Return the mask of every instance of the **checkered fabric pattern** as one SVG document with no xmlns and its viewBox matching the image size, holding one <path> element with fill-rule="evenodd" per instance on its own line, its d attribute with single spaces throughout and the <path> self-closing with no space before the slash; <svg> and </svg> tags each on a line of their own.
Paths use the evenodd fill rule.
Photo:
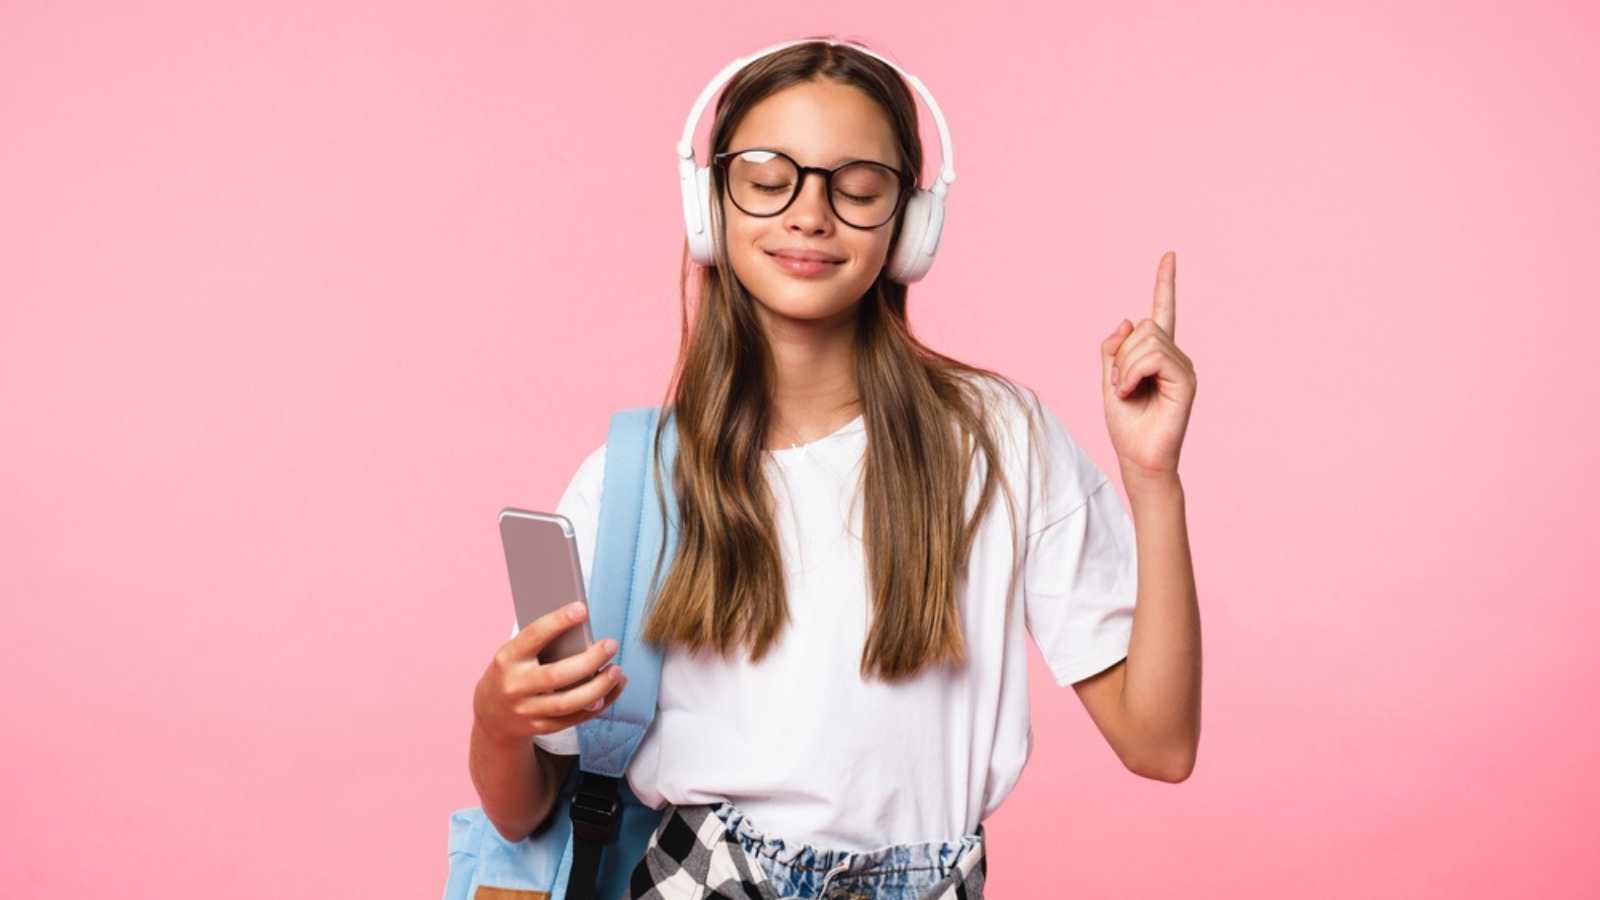
<svg viewBox="0 0 1600 900">
<path fill-rule="evenodd" d="M 787 900 L 779 896 L 759 863 L 752 859 L 709 805 L 669 806 L 630 877 L 629 900 Z M 981 900 L 987 865 L 982 845 L 963 857 L 955 869 L 923 895 L 923 900 Z M 862 895 L 841 892 L 836 896 L 853 900 Z"/>
<path fill-rule="evenodd" d="M 650 839 L 643 856 L 631 875 L 629 900 L 780 900 L 766 880 L 764 872 L 748 856 L 708 805 L 670 806 Z"/>
</svg>

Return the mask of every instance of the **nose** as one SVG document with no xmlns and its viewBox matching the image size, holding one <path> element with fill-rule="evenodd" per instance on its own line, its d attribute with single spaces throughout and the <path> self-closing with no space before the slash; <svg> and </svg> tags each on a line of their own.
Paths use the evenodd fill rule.
<svg viewBox="0 0 1600 900">
<path fill-rule="evenodd" d="M 827 180 L 821 172 L 810 171 L 801 173 L 800 192 L 786 212 L 786 226 L 809 233 L 822 233 L 831 228 L 832 210 L 827 197 Z"/>
</svg>

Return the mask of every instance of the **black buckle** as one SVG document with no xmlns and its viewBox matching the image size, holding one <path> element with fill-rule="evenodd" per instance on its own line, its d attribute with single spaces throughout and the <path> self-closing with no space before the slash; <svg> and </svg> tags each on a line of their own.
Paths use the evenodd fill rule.
<svg viewBox="0 0 1600 900">
<path fill-rule="evenodd" d="M 618 778 L 596 774 L 580 770 L 578 783 L 570 807 L 570 817 L 573 823 L 574 834 L 580 839 L 605 844 L 615 840 L 620 831 L 621 804 L 618 798 Z"/>
</svg>

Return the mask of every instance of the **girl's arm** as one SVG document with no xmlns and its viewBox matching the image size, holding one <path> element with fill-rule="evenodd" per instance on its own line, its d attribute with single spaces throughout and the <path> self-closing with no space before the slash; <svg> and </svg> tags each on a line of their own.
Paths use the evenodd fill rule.
<svg viewBox="0 0 1600 900">
<path fill-rule="evenodd" d="M 1128 769 L 1149 778 L 1171 782 L 1185 781 L 1195 766 L 1200 728 L 1201 644 L 1197 595 L 1187 535 L 1183 488 L 1176 474 L 1153 479 L 1123 471 L 1137 536 L 1138 592 L 1127 659 L 1097 675 L 1074 684 L 1075 691 L 1109 744 Z"/>
<path fill-rule="evenodd" d="M 489 737 L 475 721 L 471 732 L 469 752 L 469 773 L 486 816 L 506 841 L 515 843 L 539 828 L 554 808 L 565 773 L 573 758 L 551 755 L 525 738 L 508 741 Z"/>
<path fill-rule="evenodd" d="M 1136 529 L 1138 583 L 1134 619 L 1127 660 L 1074 687 L 1117 754 L 1132 771 L 1165 781 L 1186 780 L 1196 762 L 1200 725 L 1201 646 L 1197 598 L 1186 528 L 1184 494 L 1177 472 L 1180 450 L 1197 391 L 1194 363 L 1175 343 L 1175 253 L 1167 252 L 1158 264 L 1151 316 L 1135 324 L 1124 319 L 1101 344 L 1102 389 L 1110 438 L 1117 454 Z"/>
</svg>

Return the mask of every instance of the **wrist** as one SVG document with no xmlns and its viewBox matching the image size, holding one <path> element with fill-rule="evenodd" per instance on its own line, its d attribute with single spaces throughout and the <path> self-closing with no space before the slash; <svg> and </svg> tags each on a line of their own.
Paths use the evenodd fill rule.
<svg viewBox="0 0 1600 900">
<path fill-rule="evenodd" d="M 520 753 L 525 752 L 534 745 L 530 738 L 499 733 L 489 728 L 479 719 L 475 717 L 472 726 L 472 736 L 473 740 L 494 751 Z"/>
<path fill-rule="evenodd" d="M 1175 470 L 1154 472 L 1124 465 L 1121 468 L 1123 484 L 1131 502 L 1142 500 L 1157 500 L 1182 499 L 1183 489 L 1180 477 Z"/>
</svg>

